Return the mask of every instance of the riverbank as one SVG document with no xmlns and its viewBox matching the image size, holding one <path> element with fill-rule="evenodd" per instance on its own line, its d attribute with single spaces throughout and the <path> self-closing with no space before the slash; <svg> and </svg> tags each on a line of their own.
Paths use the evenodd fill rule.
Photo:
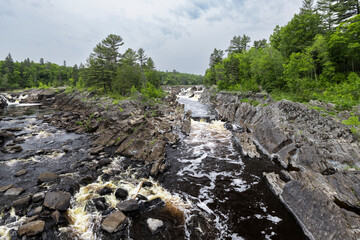
<svg viewBox="0 0 360 240">
<path fill-rule="evenodd" d="M 228 122 L 233 131 L 233 138 L 241 148 L 244 156 L 259 157 L 261 153 L 269 156 L 283 168 L 282 174 L 269 173 L 264 175 L 271 189 L 296 218 L 306 234 L 311 239 L 357 239 L 360 233 L 360 145 L 357 135 L 351 132 L 350 127 L 345 125 L 330 115 L 321 113 L 303 104 L 282 100 L 275 103 L 268 94 L 241 94 L 226 92 L 216 92 L 205 90 L 200 101 L 210 104 L 214 104 L 217 111 L 223 120 Z"/>
</svg>

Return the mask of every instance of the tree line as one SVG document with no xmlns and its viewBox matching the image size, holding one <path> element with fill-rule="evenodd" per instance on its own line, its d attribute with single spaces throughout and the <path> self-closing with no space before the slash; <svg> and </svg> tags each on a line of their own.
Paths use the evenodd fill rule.
<svg viewBox="0 0 360 240">
<path fill-rule="evenodd" d="M 220 90 L 260 91 L 265 90 L 276 95 L 286 96 L 298 101 L 307 101 L 311 99 L 316 99 L 333 102 L 345 108 L 360 103 L 360 80 L 359 76 L 360 68 L 360 9 L 358 0 L 304 0 L 299 12 L 284 26 L 276 26 L 268 44 L 266 39 L 255 41 L 250 48 L 251 39 L 248 35 L 236 36 L 231 39 L 229 48 L 224 51 L 216 48 L 210 56 L 209 67 L 206 71 L 204 82 L 207 85 L 217 85 Z"/>
<path fill-rule="evenodd" d="M 4 61 L 0 61 L 0 89 L 14 89 L 21 88 L 59 86 L 67 85 L 79 88 L 90 88 L 100 92 L 114 94 L 119 94 L 123 96 L 130 94 L 132 88 L 138 91 L 147 88 L 155 89 L 160 87 L 160 85 L 179 85 L 202 84 L 204 77 L 198 75 L 182 73 L 175 70 L 171 72 L 162 72 L 156 70 L 154 60 L 146 55 L 143 47 L 136 51 L 130 48 L 121 53 L 120 47 L 124 45 L 122 37 L 114 34 L 110 34 L 95 46 L 88 58 L 85 65 L 67 67 L 65 60 L 63 67 L 50 62 L 45 63 L 42 57 L 38 63 L 26 59 L 22 62 L 14 62 L 10 53 Z"/>
<path fill-rule="evenodd" d="M 0 89 L 4 90 L 9 89 L 27 88 L 48 85 L 61 86 L 69 82 L 69 78 L 78 78 L 79 74 L 79 69 L 76 64 L 74 67 L 67 67 L 65 60 L 63 66 L 58 65 L 50 62 L 45 62 L 43 58 L 40 59 L 39 63 L 36 63 L 28 58 L 21 62 L 14 62 L 10 53 L 9 53 L 5 60 L 0 62 Z"/>
</svg>

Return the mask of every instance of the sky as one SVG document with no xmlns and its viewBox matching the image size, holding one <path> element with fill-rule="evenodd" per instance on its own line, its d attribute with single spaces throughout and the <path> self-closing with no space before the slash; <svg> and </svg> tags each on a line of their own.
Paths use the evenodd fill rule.
<svg viewBox="0 0 360 240">
<path fill-rule="evenodd" d="M 231 39 L 235 36 L 246 34 L 253 40 L 268 39 L 276 25 L 284 26 L 299 10 L 303 0 L 0 0 L 0 59 L 4 60 L 10 52 L 14 61 L 22 61 L 27 58 L 37 62 L 41 59 L 62 65 L 65 59 L 67 66 L 84 63 L 95 46 L 110 34 L 120 35 L 124 41 L 124 45 L 119 49 L 122 54 L 129 48 L 136 50 L 143 47 L 146 56 L 152 57 L 158 70 L 167 71 L 176 70 L 180 72 L 199 74 L 203 75 L 209 63 L 209 57 L 215 48 L 224 50 L 228 48 Z"/>
</svg>

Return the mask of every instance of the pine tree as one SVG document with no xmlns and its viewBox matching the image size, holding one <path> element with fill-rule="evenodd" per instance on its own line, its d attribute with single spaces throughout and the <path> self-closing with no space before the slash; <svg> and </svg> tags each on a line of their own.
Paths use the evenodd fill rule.
<svg viewBox="0 0 360 240">
<path fill-rule="evenodd" d="M 334 10 L 336 13 L 336 24 L 339 24 L 358 14 L 360 14 L 359 1 L 360 0 L 332 0 L 335 2 L 334 5 Z"/>
<path fill-rule="evenodd" d="M 14 62 L 10 53 L 9 53 L 7 57 L 6 56 L 5 61 L 3 65 L 2 66 L 2 71 L 5 75 L 7 73 L 12 74 L 14 71 Z"/>
<path fill-rule="evenodd" d="M 210 55 L 210 60 L 209 65 L 210 67 L 214 67 L 214 66 L 222 61 L 224 54 L 225 53 L 221 50 L 217 50 L 219 49 L 214 48 L 214 52 Z"/>
<path fill-rule="evenodd" d="M 313 7 L 314 1 L 312 0 L 303 0 L 302 3 L 302 7 L 300 9 L 300 14 L 303 13 L 309 12 L 313 12 L 314 11 Z"/>
<path fill-rule="evenodd" d="M 334 8 L 333 1 L 335 0 L 319 0 L 317 3 L 316 9 L 321 16 L 322 24 L 322 28 L 328 31 L 330 31 L 333 29 L 335 20 L 334 17 Z"/>
<path fill-rule="evenodd" d="M 249 46 L 248 45 L 251 41 L 250 37 L 244 34 L 241 38 L 241 36 L 234 36 L 232 40 L 230 41 L 230 45 L 228 49 L 226 51 L 230 53 L 240 53 L 244 51 L 246 51 Z"/>
<path fill-rule="evenodd" d="M 138 59 L 140 63 L 141 68 L 143 68 L 144 67 L 146 62 L 148 58 L 146 57 L 145 52 L 143 49 L 144 48 L 141 48 L 137 51 Z"/>
</svg>

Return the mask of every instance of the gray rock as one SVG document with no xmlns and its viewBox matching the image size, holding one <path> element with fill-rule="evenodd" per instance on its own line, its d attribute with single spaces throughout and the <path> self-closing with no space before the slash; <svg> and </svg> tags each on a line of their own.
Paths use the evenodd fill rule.
<svg viewBox="0 0 360 240">
<path fill-rule="evenodd" d="M 320 191 L 309 187 L 298 181 L 290 181 L 284 186 L 282 197 L 285 203 L 293 213 L 305 231 L 306 235 L 311 239 L 324 240 L 347 239 L 353 239 L 347 227 L 347 222 L 342 216 L 341 210 L 325 195 Z"/>
<path fill-rule="evenodd" d="M 50 192 L 46 194 L 45 199 L 43 205 L 44 206 L 51 209 L 56 210 L 63 211 L 67 210 L 70 204 L 71 194 L 66 192 Z"/>
<path fill-rule="evenodd" d="M 122 224 L 125 222 L 126 218 L 126 217 L 121 211 L 117 211 L 110 214 L 110 215 L 105 218 L 101 224 L 101 228 L 106 231 L 110 233 L 113 233 L 118 231 L 122 228 Z"/>
<path fill-rule="evenodd" d="M 101 159 L 100 161 L 99 159 L 98 165 L 101 167 L 108 165 L 112 162 L 111 161 L 110 159 Z"/>
<path fill-rule="evenodd" d="M 36 203 L 37 202 L 39 202 L 45 199 L 45 192 L 40 192 L 35 194 L 34 194 L 32 198 L 32 201 Z"/>
<path fill-rule="evenodd" d="M 12 184 L 8 184 L 8 185 L 0 187 L 0 192 L 4 192 L 11 188 L 12 188 L 16 187 Z"/>
<path fill-rule="evenodd" d="M 216 104 L 216 109 L 222 119 L 242 127 L 247 130 L 240 133 L 234 133 L 235 140 L 245 152 L 252 152 L 253 144 L 264 154 L 279 162 L 283 168 L 288 184 L 283 181 L 274 173 L 264 174 L 270 188 L 295 216 L 310 239 L 356 239 L 360 231 L 359 205 L 360 193 L 360 173 L 356 171 L 342 170 L 347 166 L 357 166 L 360 161 L 360 143 L 355 136 L 349 131 L 349 127 L 340 124 L 338 120 L 312 109 L 301 103 L 296 103 L 285 100 L 274 102 L 267 96 L 265 101 L 260 99 L 265 95 L 239 93 L 235 94 L 224 92 L 217 93 L 213 90 L 205 90 L 201 100 Z M 269 105 L 253 107 L 249 102 L 241 102 L 243 98 L 258 101 Z M 332 109 L 334 106 L 326 106 L 322 103 L 313 101 L 312 104 L 317 105 L 321 104 L 325 108 Z M 252 156 L 256 156 L 256 152 L 253 152 Z"/>
<path fill-rule="evenodd" d="M 59 175 L 49 172 L 44 172 L 40 174 L 38 178 L 38 183 L 40 184 L 46 182 L 51 182 L 57 180 L 59 177 Z"/>
<path fill-rule="evenodd" d="M 20 143 L 23 143 L 27 140 L 23 137 L 20 137 L 15 139 L 14 138 L 13 143 L 17 144 Z"/>
<path fill-rule="evenodd" d="M 14 153 L 21 152 L 23 150 L 21 146 L 17 145 L 13 146 L 9 146 L 9 145 L 5 147 L 4 147 L 2 151 L 5 153 L 14 154 Z"/>
<path fill-rule="evenodd" d="M 5 129 L 7 131 L 14 132 L 18 132 L 23 130 L 23 128 L 17 127 L 13 127 Z"/>
<path fill-rule="evenodd" d="M 25 235 L 29 237 L 32 236 L 34 236 L 43 232 L 45 226 L 45 222 L 41 220 L 36 221 L 30 222 L 19 227 L 18 232 L 19 235 L 21 236 Z"/>
<path fill-rule="evenodd" d="M 11 188 L 7 190 L 4 195 L 7 196 L 15 196 L 19 195 L 26 190 L 23 189 L 21 188 Z"/>
<path fill-rule="evenodd" d="M 27 170 L 26 169 L 23 169 L 19 170 L 19 171 L 15 173 L 15 177 L 18 177 L 26 174 L 27 172 Z"/>
<path fill-rule="evenodd" d="M 124 201 L 117 204 L 116 206 L 120 211 L 124 212 L 128 212 L 135 211 L 139 209 L 139 205 L 137 201 L 135 200 L 127 200 L 129 201 Z"/>
<path fill-rule="evenodd" d="M 13 202 L 12 206 L 16 209 L 21 208 L 25 208 L 29 205 L 31 198 L 31 196 L 28 196 L 24 197 Z"/>
<path fill-rule="evenodd" d="M 13 133 L 1 130 L 0 131 L 0 144 L 6 143 L 4 142 L 15 137 L 15 134 Z"/>
<path fill-rule="evenodd" d="M 42 212 L 43 208 L 42 206 L 39 206 L 31 210 L 27 213 L 27 217 L 30 217 L 38 215 Z"/>
<path fill-rule="evenodd" d="M 152 233 L 153 234 L 160 228 L 164 225 L 163 221 L 158 219 L 148 218 L 147 220 L 147 224 L 149 229 Z"/>
</svg>

